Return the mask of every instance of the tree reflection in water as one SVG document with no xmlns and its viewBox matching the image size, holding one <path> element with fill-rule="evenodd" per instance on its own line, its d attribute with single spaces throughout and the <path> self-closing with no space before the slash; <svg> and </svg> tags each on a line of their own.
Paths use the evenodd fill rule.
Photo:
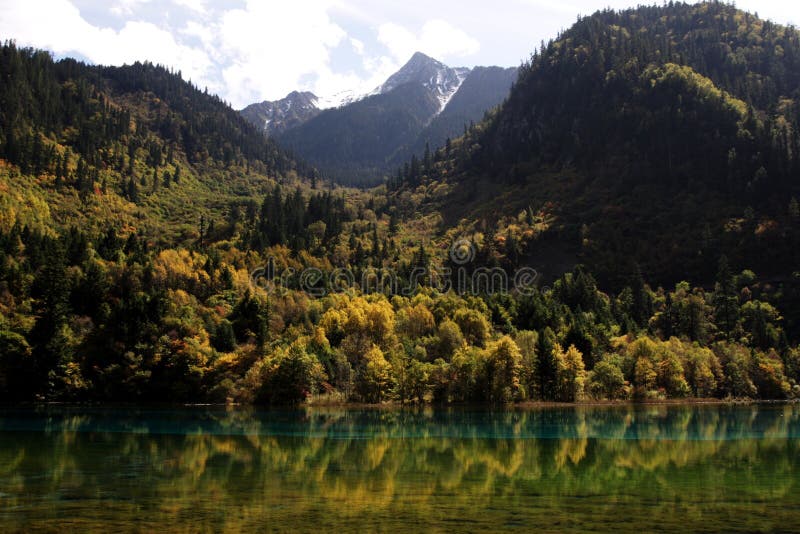
<svg viewBox="0 0 800 534">
<path fill-rule="evenodd" d="M 800 524 L 799 458 L 800 409 L 799 405 L 578 407 L 488 412 L 462 409 L 382 410 L 313 409 L 263 412 L 244 409 L 203 408 L 135 410 L 56 407 L 0 411 L 0 530 L 79 529 L 88 531 L 169 529 L 189 531 L 290 530 L 496 530 L 534 527 L 550 529 L 650 529 L 765 530 Z"/>
</svg>

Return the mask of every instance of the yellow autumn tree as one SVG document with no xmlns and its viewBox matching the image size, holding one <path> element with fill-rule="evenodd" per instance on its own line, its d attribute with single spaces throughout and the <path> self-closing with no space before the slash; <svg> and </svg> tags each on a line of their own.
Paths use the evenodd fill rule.
<svg viewBox="0 0 800 534">
<path fill-rule="evenodd" d="M 363 402 L 376 403 L 381 402 L 387 398 L 391 391 L 393 383 L 392 368 L 379 347 L 373 345 L 364 355 L 362 364 L 357 376 L 356 383 L 356 393 Z"/>
<path fill-rule="evenodd" d="M 209 286 L 211 281 L 209 276 L 203 268 L 207 260 L 206 256 L 184 249 L 170 249 L 160 252 L 153 262 L 153 284 L 157 287 L 176 290 L 181 289 L 196 294 Z"/>
<path fill-rule="evenodd" d="M 420 302 L 414 306 L 402 308 L 397 315 L 397 329 L 398 333 L 411 339 L 417 339 L 429 334 L 435 329 L 435 319 L 429 308 Z"/>
<path fill-rule="evenodd" d="M 458 325 L 469 344 L 483 347 L 488 339 L 490 331 L 490 326 L 488 321 L 484 315 L 475 309 L 469 309 L 463 308 L 456 311 L 453 318 L 454 322 Z"/>
<path fill-rule="evenodd" d="M 586 379 L 586 372 L 582 354 L 573 344 L 564 352 L 560 345 L 556 345 L 554 353 L 557 366 L 557 388 L 558 400 L 565 402 L 575 402 L 583 399 Z"/>
<path fill-rule="evenodd" d="M 522 358 L 519 348 L 511 337 L 505 336 L 490 345 L 487 349 L 486 369 L 488 386 L 490 386 L 490 401 L 498 403 L 506 403 L 521 400 L 526 396 L 520 380 L 522 369 Z"/>
<path fill-rule="evenodd" d="M 395 328 L 395 313 L 390 303 L 383 298 L 369 300 L 363 297 L 357 297 L 339 303 L 337 308 L 326 311 L 321 321 L 321 325 L 324 329 L 326 335 L 335 347 L 340 340 L 339 347 L 347 356 L 351 363 L 355 365 L 374 344 L 385 351 L 390 351 L 396 343 Z"/>
</svg>

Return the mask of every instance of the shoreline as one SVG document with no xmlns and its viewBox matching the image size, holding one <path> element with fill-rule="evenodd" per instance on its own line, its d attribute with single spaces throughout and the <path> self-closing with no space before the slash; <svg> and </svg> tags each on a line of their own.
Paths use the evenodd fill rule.
<svg viewBox="0 0 800 534">
<path fill-rule="evenodd" d="M 574 402 L 536 401 L 524 401 L 519 403 L 503 404 L 479 403 L 456 403 L 446 404 L 424 403 L 401 403 L 394 401 L 376 404 L 345 402 L 334 401 L 330 402 L 319 401 L 297 405 L 298 408 L 316 408 L 373 409 L 420 409 L 476 408 L 494 410 L 505 410 L 509 411 L 533 409 L 599 407 L 648 406 L 666 406 L 683 405 L 687 406 L 708 405 L 750 405 L 791 404 L 800 403 L 799 399 L 726 399 L 704 398 L 688 398 L 684 399 L 615 400 L 598 400 Z M 267 406 L 255 406 L 260 409 Z M 247 406 L 235 404 L 233 406 Z"/>
<path fill-rule="evenodd" d="M 57 401 L 12 403 L 0 402 L 0 409 L 63 407 L 70 408 L 121 408 L 140 409 L 209 408 L 226 408 L 264 410 L 278 410 L 323 409 L 337 408 L 347 410 L 434 410 L 465 409 L 519 411 L 542 409 L 573 408 L 604 408 L 651 406 L 754 405 L 780 405 L 800 403 L 800 399 L 726 399 L 704 398 L 688 398 L 682 399 L 614 400 L 594 400 L 569 403 L 550 401 L 527 401 L 509 404 L 467 403 L 438 404 L 434 403 L 401 403 L 393 400 L 381 403 L 364 403 L 333 400 L 316 400 L 295 405 L 262 405 L 230 402 L 224 403 L 194 403 L 148 402 L 142 403 L 78 401 L 74 402 L 63 402 Z"/>
</svg>

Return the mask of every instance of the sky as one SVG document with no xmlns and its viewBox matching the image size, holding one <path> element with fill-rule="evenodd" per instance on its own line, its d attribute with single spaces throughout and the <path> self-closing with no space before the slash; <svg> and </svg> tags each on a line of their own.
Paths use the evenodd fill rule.
<svg viewBox="0 0 800 534">
<path fill-rule="evenodd" d="M 293 90 L 309 90 L 321 97 L 349 90 L 359 93 L 369 92 L 397 70 L 418 50 L 453 66 L 517 66 L 529 57 L 536 47 L 576 21 L 577 17 L 608 7 L 620 9 L 648 2 L 643 0 L 327 0 L 0 0 L 0 40 L 14 39 L 18 44 L 51 50 L 56 58 L 73 57 L 95 64 L 118 65 L 147 60 L 179 70 L 184 78 L 219 95 L 237 109 L 255 102 L 280 99 Z M 737 0 L 735 5 L 781 24 L 800 24 L 800 3 L 795 0 Z"/>
</svg>

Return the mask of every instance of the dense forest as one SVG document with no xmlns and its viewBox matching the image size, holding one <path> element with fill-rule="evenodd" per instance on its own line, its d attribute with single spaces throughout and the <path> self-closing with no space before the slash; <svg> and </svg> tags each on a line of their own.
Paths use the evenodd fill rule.
<svg viewBox="0 0 800 534">
<path fill-rule="evenodd" d="M 325 187 L 318 174 L 272 144 L 225 104 L 158 66 L 92 67 L 7 44 L 1 48 L 0 145 L 0 399 L 292 403 L 311 401 L 490 403 L 704 397 L 782 399 L 800 397 L 800 274 L 797 270 L 800 212 L 797 200 L 796 61 L 800 56 L 798 33 L 717 3 L 595 13 L 540 49 L 523 68 L 506 104 L 460 137 L 410 160 L 387 185 L 368 191 Z M 422 273 L 532 267 L 541 271 L 540 285 L 532 290 L 448 292 Z M 328 273 L 346 273 L 354 280 L 372 280 L 389 271 L 409 293 L 335 285 Z M 468 262 L 453 254 L 452 243 L 469 243 Z M 267 266 L 279 277 L 253 278 Z"/>
<path fill-rule="evenodd" d="M 733 264 L 755 270 L 765 276 L 785 283 L 800 263 L 797 200 L 800 195 L 798 111 L 800 35 L 796 30 L 767 22 L 724 3 L 708 2 L 693 6 L 672 2 L 662 7 L 645 7 L 620 12 L 604 11 L 582 19 L 556 39 L 542 45 L 522 70 L 508 101 L 486 121 L 473 127 L 457 146 L 434 154 L 436 166 L 410 165 L 391 181 L 401 207 L 410 213 L 420 204 L 443 214 L 446 226 L 461 225 L 461 231 L 471 231 L 469 224 L 477 220 L 501 234 L 514 233 L 517 213 L 527 210 L 550 221 L 523 250 L 544 271 L 558 270 L 565 263 L 586 263 L 604 286 L 620 289 L 638 266 L 650 282 L 667 285 L 686 277 L 707 285 L 714 279 L 716 260 L 725 254 Z"/>
<path fill-rule="evenodd" d="M 270 172 L 286 172 L 294 162 L 218 98 L 210 95 L 183 81 L 180 75 L 150 64 L 138 64 L 122 67 L 91 67 L 70 59 L 54 62 L 47 52 L 17 48 L 12 42 L 3 45 L 0 63 L 5 81 L 0 88 L 2 103 L 2 156 L 10 162 L 19 165 L 24 174 L 31 169 L 36 175 L 46 171 L 58 176 L 59 168 L 72 166 L 46 142 L 56 139 L 72 149 L 72 157 L 84 159 L 90 173 L 97 167 L 120 167 L 119 162 L 138 148 L 146 149 L 148 166 L 160 168 L 166 160 L 172 163 L 175 151 L 179 145 L 191 164 L 209 157 L 228 165 L 234 162 L 258 161 Z M 139 106 L 150 106 L 144 123 L 132 123 L 132 115 L 124 95 L 139 96 Z"/>
<path fill-rule="evenodd" d="M 16 223 L 35 226 L 41 231 L 74 224 L 97 232 L 105 230 L 109 224 L 132 227 L 158 237 L 161 245 L 188 244 L 200 218 L 220 219 L 227 204 L 269 191 L 278 182 L 297 182 L 301 176 L 314 178 L 316 171 L 298 162 L 271 142 L 222 101 L 181 80 L 181 75 L 148 63 L 121 67 L 93 67 L 68 59 L 55 62 L 47 52 L 18 48 L 12 42 L 0 47 L 0 69 L 4 81 L 0 88 L 0 158 L 6 163 L 0 176 L 3 186 L 13 193 L 0 198 L 0 226 L 7 230 Z"/>
<path fill-rule="evenodd" d="M 300 402 L 313 392 L 326 391 L 333 398 L 377 403 L 383 400 L 499 403 L 525 400 L 642 399 L 683 397 L 786 398 L 800 393 L 800 350 L 792 348 L 779 311 L 771 302 L 789 295 L 774 295 L 749 271 L 734 276 L 723 259 L 715 289 L 706 292 L 683 281 L 670 290 L 652 290 L 641 281 L 612 297 L 599 291 L 592 277 L 581 268 L 558 279 L 552 287 L 529 295 L 487 294 L 467 298 L 422 287 L 411 297 L 335 292 L 317 299 L 295 279 L 270 295 L 251 286 L 249 271 L 272 257 L 281 269 L 334 268 L 329 259 L 305 252 L 296 257 L 285 245 L 274 245 L 261 254 L 232 245 L 153 251 L 133 233 L 125 239 L 111 231 L 95 241 L 74 229 L 56 238 L 16 227 L 2 236 L 3 323 L 0 332 L 0 389 L 6 399 L 224 401 L 229 398 L 268 403 Z M 340 260 L 363 270 L 371 259 L 358 260 L 358 248 Z"/>
</svg>

